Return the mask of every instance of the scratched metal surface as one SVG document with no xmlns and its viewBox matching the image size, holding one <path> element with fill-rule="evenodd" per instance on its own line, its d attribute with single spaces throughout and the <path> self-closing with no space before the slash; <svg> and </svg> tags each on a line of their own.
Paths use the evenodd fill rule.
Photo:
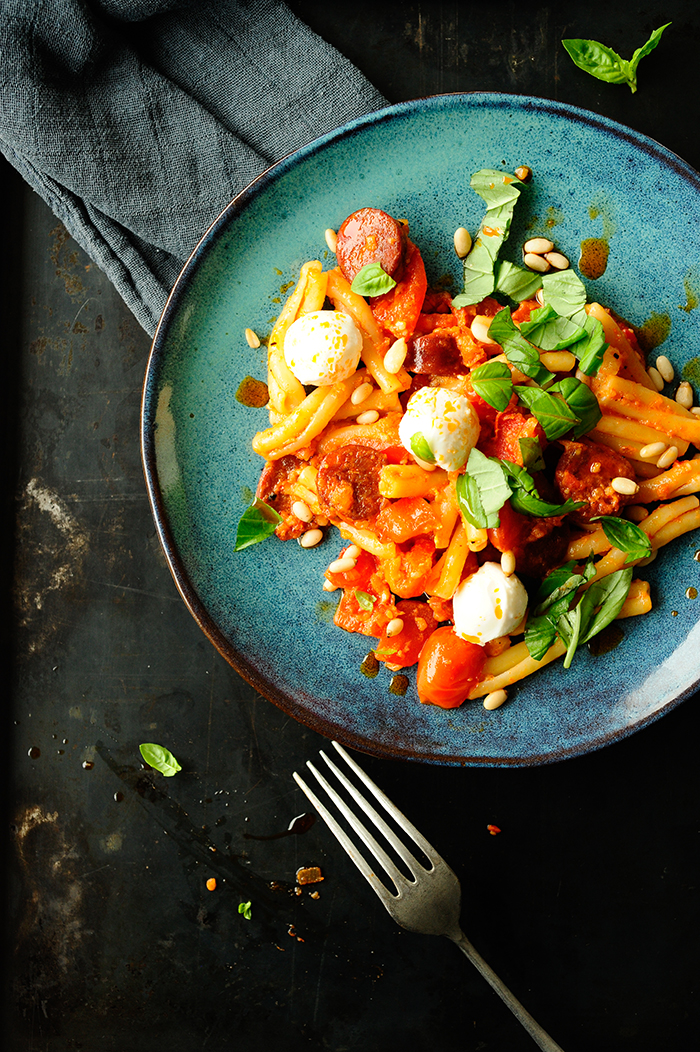
<svg viewBox="0 0 700 1052">
<path fill-rule="evenodd" d="M 267 840 L 248 839 L 280 833 L 305 808 L 290 776 L 323 742 L 253 693 L 208 644 L 181 602 L 160 553 L 146 500 L 138 449 L 138 409 L 149 342 L 104 278 L 46 209 L 5 167 L 8 209 L 3 256 L 5 548 L 14 567 L 13 634 L 4 654 L 12 675 L 12 705 L 6 705 L 3 767 L 9 914 L 5 952 L 11 975 L 4 1006 L 5 1045 L 19 1052 L 244 1050 L 276 1045 L 289 1049 L 388 1050 L 428 1044 L 443 1050 L 527 1052 L 533 1045 L 466 961 L 449 944 L 396 929 L 319 822 L 303 835 Z M 697 996 L 698 893 L 697 700 L 691 700 L 645 731 L 605 751 L 552 767 L 518 771 L 454 770 L 367 760 L 366 768 L 446 856 L 464 883 L 463 925 L 482 954 L 568 1052 L 588 1048 L 640 1051 L 691 1047 L 700 1022 Z M 347 12 L 300 0 L 293 9 L 354 60 L 392 101 L 438 91 L 484 89 L 539 94 L 601 112 L 656 138 L 700 168 L 700 99 L 692 88 L 700 32 L 700 12 L 693 3 L 667 3 L 633 15 L 599 2 L 563 9 L 556 5 L 373 4 L 360 0 Z M 557 43 L 563 35 L 596 36 L 625 52 L 640 44 L 651 27 L 671 19 L 676 32 L 641 66 L 639 94 L 591 80 L 568 64 Z M 137 744 L 148 739 L 168 743 L 184 767 L 174 779 L 148 778 L 140 767 Z M 293 893 L 296 868 L 320 865 L 319 899 Z M 238 903 L 252 901 L 251 921 L 238 914 Z"/>
</svg>

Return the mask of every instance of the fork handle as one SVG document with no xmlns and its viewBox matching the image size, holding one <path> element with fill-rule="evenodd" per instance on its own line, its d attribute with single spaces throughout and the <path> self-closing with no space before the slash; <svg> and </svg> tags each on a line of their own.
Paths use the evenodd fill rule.
<svg viewBox="0 0 700 1052">
<path fill-rule="evenodd" d="M 552 1039 L 527 1011 L 474 948 L 462 931 L 458 929 L 454 934 L 450 932 L 448 936 L 462 951 L 496 992 L 543 1052 L 563 1052 L 562 1047 Z"/>
</svg>

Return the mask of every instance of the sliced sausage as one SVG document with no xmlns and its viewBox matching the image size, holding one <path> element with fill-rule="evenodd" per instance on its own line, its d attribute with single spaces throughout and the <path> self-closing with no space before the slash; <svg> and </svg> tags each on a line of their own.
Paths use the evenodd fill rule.
<svg viewBox="0 0 700 1052">
<path fill-rule="evenodd" d="M 437 329 L 433 332 L 413 337 L 408 342 L 408 352 L 403 366 L 413 373 L 439 375 L 458 375 L 467 372 L 454 334 Z"/>
<path fill-rule="evenodd" d="M 634 478 L 634 471 L 625 457 L 615 451 L 592 442 L 566 441 L 562 442 L 564 451 L 557 464 L 555 475 L 555 484 L 563 499 L 571 498 L 576 501 L 586 501 L 585 505 L 572 514 L 572 518 L 584 524 L 599 515 L 618 515 L 623 507 L 634 500 L 634 495 L 621 494 L 612 488 L 612 479 L 616 477 Z"/>
<path fill-rule="evenodd" d="M 401 278 L 406 238 L 403 226 L 385 212 L 374 208 L 366 207 L 352 214 L 345 220 L 338 231 L 336 253 L 339 266 L 346 279 L 351 282 L 364 266 L 371 263 L 379 263 L 384 271 L 397 282 Z"/>
<path fill-rule="evenodd" d="M 379 492 L 379 473 L 388 460 L 384 454 L 367 446 L 356 444 L 341 447 L 327 454 L 319 463 L 317 477 L 317 488 L 322 511 L 329 516 L 356 522 L 371 519 L 379 512 L 386 502 Z"/>
<path fill-rule="evenodd" d="M 297 538 L 310 528 L 310 523 L 302 521 L 291 510 L 294 499 L 290 494 L 290 489 L 305 464 L 293 455 L 288 455 L 273 461 L 267 461 L 259 479 L 256 491 L 256 497 L 270 506 L 280 515 L 283 521 L 276 527 L 275 533 L 282 540 Z"/>
</svg>

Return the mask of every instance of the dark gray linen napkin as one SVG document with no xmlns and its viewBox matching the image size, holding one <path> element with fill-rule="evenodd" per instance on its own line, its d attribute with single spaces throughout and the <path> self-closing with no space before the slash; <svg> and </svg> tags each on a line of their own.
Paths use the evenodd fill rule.
<svg viewBox="0 0 700 1052">
<path fill-rule="evenodd" d="M 180 268 L 209 224 L 238 192 L 279 158 L 353 118 L 386 105 L 385 100 L 350 62 L 301 22 L 281 0 L 0 0 L 0 150 L 54 211 L 85 250 L 112 281 L 143 327 L 152 334 Z"/>
</svg>

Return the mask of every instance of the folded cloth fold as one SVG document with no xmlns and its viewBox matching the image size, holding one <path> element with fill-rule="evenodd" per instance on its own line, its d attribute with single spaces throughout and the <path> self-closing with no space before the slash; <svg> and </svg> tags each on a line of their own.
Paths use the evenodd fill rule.
<svg viewBox="0 0 700 1052">
<path fill-rule="evenodd" d="M 206 228 L 236 194 L 279 158 L 349 120 L 385 105 L 385 100 L 349 61 L 301 22 L 281 0 L 2 0 L 0 11 L 0 150 L 43 198 L 116 287 L 145 329 L 152 334 L 178 272 Z"/>
</svg>

